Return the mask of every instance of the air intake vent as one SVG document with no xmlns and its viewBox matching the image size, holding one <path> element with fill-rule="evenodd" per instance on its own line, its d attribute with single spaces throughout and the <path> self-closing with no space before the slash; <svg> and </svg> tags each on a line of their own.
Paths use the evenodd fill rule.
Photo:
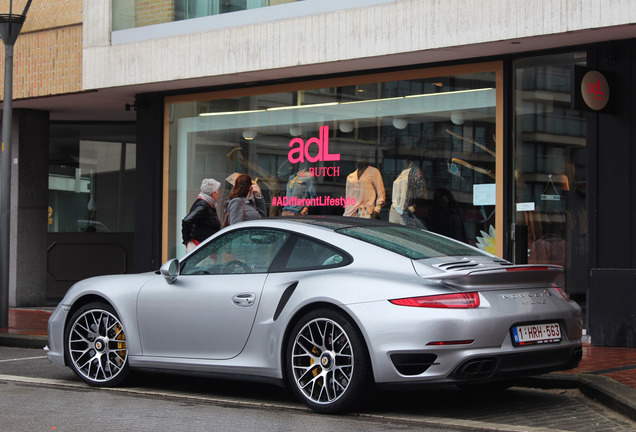
<svg viewBox="0 0 636 432">
<path fill-rule="evenodd" d="M 443 270 L 451 271 L 454 270 L 460 270 L 473 268 L 483 265 L 475 261 L 467 259 L 457 261 L 438 264 L 437 267 Z"/>
<path fill-rule="evenodd" d="M 422 374 L 432 365 L 433 365 L 437 357 L 435 354 L 393 354 L 389 357 L 400 374 L 409 376 Z"/>
<path fill-rule="evenodd" d="M 475 259 L 464 258 L 454 261 L 444 262 L 434 265 L 439 269 L 447 271 L 454 271 L 469 270 L 479 268 L 492 268 L 497 265 L 504 266 L 511 266 L 512 264 L 505 260 L 498 258 L 488 258 L 475 260 Z"/>
</svg>

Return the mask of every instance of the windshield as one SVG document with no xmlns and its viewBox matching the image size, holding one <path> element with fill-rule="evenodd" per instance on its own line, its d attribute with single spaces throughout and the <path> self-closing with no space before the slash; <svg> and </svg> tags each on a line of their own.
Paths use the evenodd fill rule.
<svg viewBox="0 0 636 432">
<path fill-rule="evenodd" d="M 364 241 L 415 260 L 445 256 L 488 255 L 463 243 L 427 231 L 394 225 L 396 226 L 389 226 L 348 227 L 335 230 L 338 233 Z"/>
</svg>

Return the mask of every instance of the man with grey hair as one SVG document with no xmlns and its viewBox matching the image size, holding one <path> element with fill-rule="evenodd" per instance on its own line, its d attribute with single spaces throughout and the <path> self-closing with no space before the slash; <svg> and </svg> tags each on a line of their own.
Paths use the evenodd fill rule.
<svg viewBox="0 0 636 432">
<path fill-rule="evenodd" d="M 219 197 L 220 183 L 213 179 L 203 179 L 199 195 L 193 204 L 188 214 L 182 221 L 182 236 L 183 242 L 186 246 L 186 251 L 189 252 L 210 236 L 220 230 L 221 226 L 219 218 L 216 209 L 216 202 Z"/>
</svg>

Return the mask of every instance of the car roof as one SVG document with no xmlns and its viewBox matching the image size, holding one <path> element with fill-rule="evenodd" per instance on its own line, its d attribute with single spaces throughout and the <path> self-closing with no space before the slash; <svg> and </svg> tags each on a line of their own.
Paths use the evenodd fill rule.
<svg viewBox="0 0 636 432">
<path fill-rule="evenodd" d="M 316 226 L 333 230 L 344 228 L 382 226 L 390 226 L 395 224 L 381 220 L 367 219 L 354 217 L 334 216 L 305 216 L 301 217 L 295 216 L 289 216 L 287 217 L 276 217 L 271 219 L 276 220 L 287 221 Z"/>
</svg>

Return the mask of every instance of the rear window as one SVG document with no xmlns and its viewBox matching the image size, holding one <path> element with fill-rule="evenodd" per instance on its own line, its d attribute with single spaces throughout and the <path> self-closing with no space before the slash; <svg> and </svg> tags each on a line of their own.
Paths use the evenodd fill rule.
<svg viewBox="0 0 636 432">
<path fill-rule="evenodd" d="M 335 230 L 338 233 L 358 239 L 415 260 L 430 258 L 449 256 L 482 255 L 487 256 L 487 254 L 458 241 L 431 232 L 396 225 L 392 226 L 350 227 Z"/>
<path fill-rule="evenodd" d="M 321 242 L 317 242 L 311 239 L 299 237 L 296 241 L 285 266 L 283 270 L 290 271 L 316 269 L 330 268 L 343 266 L 349 264 L 351 261 L 350 257 L 338 250 L 328 245 Z"/>
</svg>

